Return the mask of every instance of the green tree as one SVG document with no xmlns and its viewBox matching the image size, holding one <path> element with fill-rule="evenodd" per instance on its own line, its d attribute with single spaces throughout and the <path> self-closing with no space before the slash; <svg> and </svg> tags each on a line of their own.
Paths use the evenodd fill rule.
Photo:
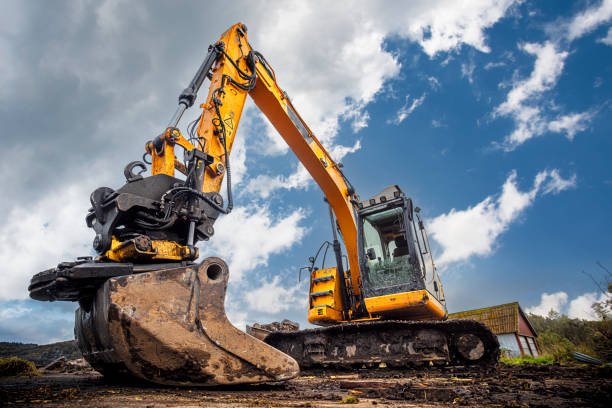
<svg viewBox="0 0 612 408">
<path fill-rule="evenodd" d="M 607 286 L 607 292 L 602 300 L 598 302 L 593 303 L 592 308 L 600 319 L 601 320 L 610 320 L 612 317 L 612 281 L 610 281 Z"/>
</svg>

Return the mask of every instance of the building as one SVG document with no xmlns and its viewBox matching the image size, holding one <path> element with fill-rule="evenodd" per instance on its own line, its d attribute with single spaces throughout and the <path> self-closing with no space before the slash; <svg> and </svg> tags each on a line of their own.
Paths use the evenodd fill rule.
<svg viewBox="0 0 612 408">
<path fill-rule="evenodd" d="M 517 357 L 523 355 L 538 357 L 541 351 L 537 342 L 537 334 L 517 301 L 507 304 L 449 314 L 449 319 L 469 319 L 478 321 L 484 323 L 497 337 L 501 348 L 508 357 Z"/>
</svg>

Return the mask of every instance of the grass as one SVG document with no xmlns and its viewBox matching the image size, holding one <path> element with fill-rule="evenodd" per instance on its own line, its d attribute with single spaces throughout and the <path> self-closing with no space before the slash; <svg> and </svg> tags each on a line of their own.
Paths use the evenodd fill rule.
<svg viewBox="0 0 612 408">
<path fill-rule="evenodd" d="M 11 357 L 7 358 L 0 358 L 0 377 L 16 376 L 21 377 L 38 376 L 40 374 L 36 367 L 32 362 L 15 357 Z"/>
<path fill-rule="evenodd" d="M 514 358 L 508 358 L 504 357 L 500 358 L 500 362 L 510 365 L 538 364 L 551 364 L 555 363 L 555 359 L 553 356 L 544 354 L 538 357 L 527 356 L 523 356 Z"/>
<path fill-rule="evenodd" d="M 359 399 L 355 397 L 351 396 L 348 396 L 340 402 L 343 404 L 357 404 L 359 403 Z"/>
</svg>

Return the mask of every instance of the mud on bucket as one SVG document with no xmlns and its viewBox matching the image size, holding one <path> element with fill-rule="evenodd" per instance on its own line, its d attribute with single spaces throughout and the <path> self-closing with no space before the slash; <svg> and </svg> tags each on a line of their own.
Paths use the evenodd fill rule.
<svg viewBox="0 0 612 408">
<path fill-rule="evenodd" d="M 98 289 L 92 302 L 82 305 L 76 312 L 75 333 L 79 347 L 87 361 L 106 376 L 129 375 L 160 384 L 195 386 L 207 386 L 288 380 L 300 374 L 298 364 L 293 358 L 234 327 L 226 317 L 224 306 L 229 270 L 227 265 L 221 258 L 211 257 L 203 260 L 199 265 L 176 267 L 137 274 L 110 278 Z"/>
</svg>

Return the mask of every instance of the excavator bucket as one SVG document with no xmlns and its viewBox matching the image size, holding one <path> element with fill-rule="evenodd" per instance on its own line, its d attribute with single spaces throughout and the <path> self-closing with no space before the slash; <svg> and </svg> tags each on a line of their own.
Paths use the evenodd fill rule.
<svg viewBox="0 0 612 408">
<path fill-rule="evenodd" d="M 87 361 L 95 368 L 110 378 L 127 375 L 162 384 L 186 386 L 203 386 L 280 381 L 296 377 L 299 373 L 298 364 L 293 358 L 232 326 L 225 314 L 224 304 L 229 272 L 227 265 L 222 259 L 211 256 L 198 265 L 178 267 L 110 278 L 98 290 L 91 301 L 81 301 L 76 313 L 75 333 L 79 347 Z"/>
</svg>

